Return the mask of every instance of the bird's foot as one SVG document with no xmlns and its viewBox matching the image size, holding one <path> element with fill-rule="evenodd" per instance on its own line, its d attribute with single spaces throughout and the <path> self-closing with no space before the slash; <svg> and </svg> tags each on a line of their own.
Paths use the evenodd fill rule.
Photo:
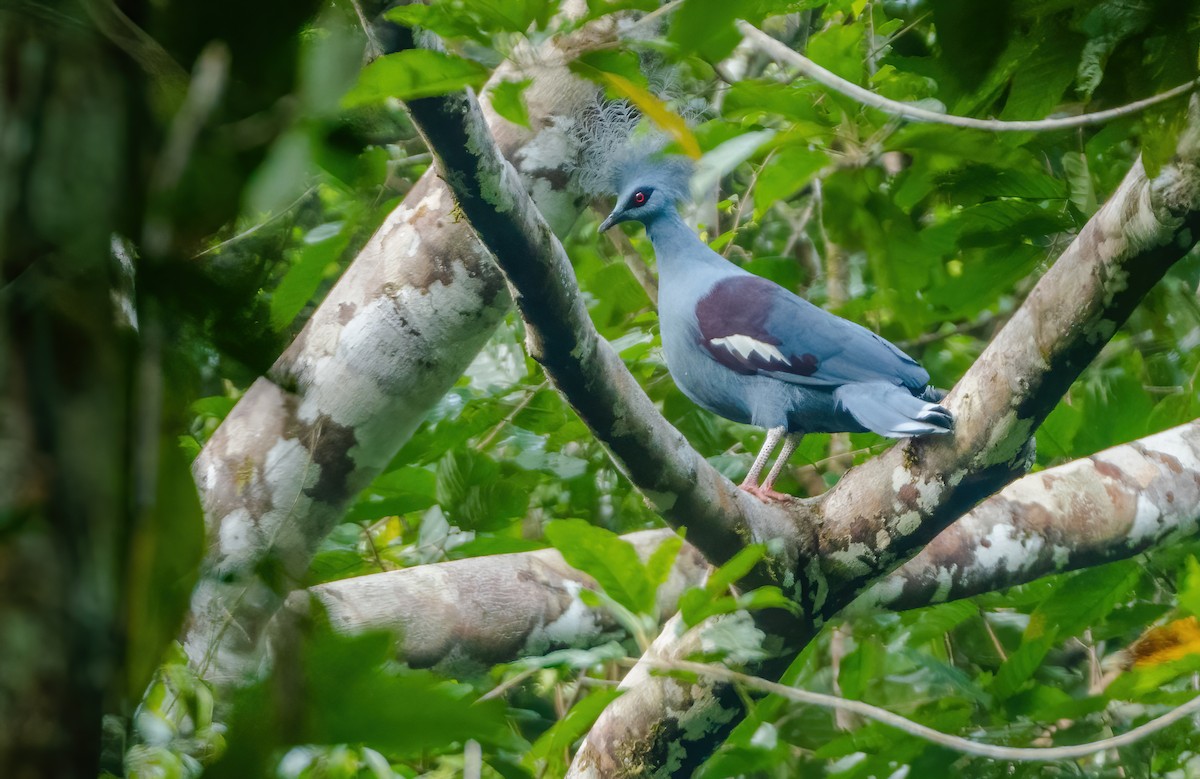
<svg viewBox="0 0 1200 779">
<path fill-rule="evenodd" d="M 778 502 L 784 502 L 793 500 L 794 496 L 779 492 L 769 487 L 765 487 L 757 485 L 750 485 L 743 483 L 738 487 L 748 493 L 767 503 Z"/>
</svg>

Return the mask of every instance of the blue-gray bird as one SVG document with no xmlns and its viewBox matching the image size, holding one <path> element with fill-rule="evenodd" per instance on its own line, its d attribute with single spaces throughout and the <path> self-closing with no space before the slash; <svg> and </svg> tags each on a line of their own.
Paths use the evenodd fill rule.
<svg viewBox="0 0 1200 779">
<path fill-rule="evenodd" d="M 690 164 L 684 159 L 669 157 L 628 166 L 620 181 L 618 205 L 599 227 L 601 232 L 625 220 L 642 222 L 655 249 L 659 275 L 659 317 L 668 370 L 683 393 L 703 408 L 737 422 L 751 424 L 767 429 L 766 441 L 740 487 L 766 501 L 788 498 L 771 487 L 805 432 L 871 431 L 891 438 L 950 433 L 954 424 L 950 412 L 937 402 L 942 395 L 929 385 L 929 375 L 919 364 L 887 340 L 861 326 L 827 312 L 770 281 L 741 269 L 708 247 L 681 218 L 676 205 L 689 197 Z M 762 484 L 759 478 L 781 438 L 784 446 Z"/>
</svg>

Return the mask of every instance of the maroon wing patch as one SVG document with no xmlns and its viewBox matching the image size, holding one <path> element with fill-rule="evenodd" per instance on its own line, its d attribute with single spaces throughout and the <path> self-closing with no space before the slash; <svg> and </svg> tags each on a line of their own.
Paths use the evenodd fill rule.
<svg viewBox="0 0 1200 779">
<path fill-rule="evenodd" d="M 761 371 L 791 373 L 810 377 L 819 368 L 819 360 L 811 353 L 793 354 L 781 347 L 781 341 L 770 333 L 766 324 L 769 302 L 776 294 L 776 284 L 756 276 L 737 276 L 717 283 L 697 304 L 695 312 L 701 336 L 701 343 L 720 364 L 740 374 L 753 374 Z"/>
</svg>

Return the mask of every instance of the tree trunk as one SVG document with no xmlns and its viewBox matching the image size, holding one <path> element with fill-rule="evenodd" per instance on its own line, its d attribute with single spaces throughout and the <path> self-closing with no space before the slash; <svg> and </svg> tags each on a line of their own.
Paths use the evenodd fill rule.
<svg viewBox="0 0 1200 779">
<path fill-rule="evenodd" d="M 1031 436 L 1058 400 L 1161 276 L 1193 247 L 1200 224 L 1200 100 L 1193 100 L 1175 159 L 1151 180 L 1138 159 L 1105 206 L 1096 213 L 944 401 L 957 420 L 953 437 L 906 440 L 850 473 L 821 498 L 768 510 L 718 475 L 665 422 L 587 317 L 567 257 L 493 144 L 473 96 L 469 93 L 409 101 L 409 110 L 445 175 L 462 210 L 503 271 L 526 323 L 528 349 L 563 395 L 670 525 L 688 528 L 691 539 L 710 562 L 721 562 L 749 541 L 773 544 L 770 557 L 743 581 L 744 586 L 776 585 L 792 600 L 795 611 L 768 609 L 752 617 L 767 656 L 746 661 L 750 672 L 770 678 L 782 672 L 822 625 L 866 588 L 904 562 L 966 511 L 1029 467 Z M 744 713 L 743 701 L 730 684 L 706 679 L 699 685 L 634 669 L 636 682 L 601 715 L 575 759 L 570 776 L 685 775 L 698 768 Z M 652 653 L 681 659 L 699 646 L 695 631 L 679 637 L 669 624 Z"/>
<path fill-rule="evenodd" d="M 193 598 L 185 644 L 190 661 L 214 685 L 236 684 L 261 665 L 265 626 L 305 572 L 314 551 L 357 494 L 385 467 L 433 406 L 465 370 L 507 312 L 511 302 L 502 277 L 455 208 L 453 199 L 437 172 L 430 169 L 377 231 L 268 375 L 256 381 L 221 425 L 195 462 L 194 471 L 203 502 L 210 544 L 200 583 Z M 558 230 L 573 223 L 583 203 L 567 186 L 563 155 L 576 153 L 567 127 L 595 98 L 595 88 L 571 74 L 564 65 L 579 53 L 614 39 L 612 19 L 602 19 L 501 67 L 492 81 L 535 76 L 525 95 L 533 130 L 529 131 L 488 112 L 490 125 L 507 157 L 520 169 L 522 181 Z"/>
<path fill-rule="evenodd" d="M 66 5 L 56 23 L 0 10 L 0 206 L 0 489 L 0 775 L 14 779 L 41 777 L 95 777 L 99 760 L 102 715 L 121 693 L 124 630 L 121 597 L 126 546 L 132 525 L 129 427 L 134 353 L 132 335 L 118 324 L 113 298 L 111 235 L 134 228 L 137 183 L 127 179 L 128 155 L 138 141 L 138 74 L 120 53 L 92 31 L 80 9 Z"/>
</svg>

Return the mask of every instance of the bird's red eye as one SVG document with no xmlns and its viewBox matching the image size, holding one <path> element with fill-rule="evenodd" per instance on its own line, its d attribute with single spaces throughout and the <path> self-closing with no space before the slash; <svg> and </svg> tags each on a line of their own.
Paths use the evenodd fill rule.
<svg viewBox="0 0 1200 779">
<path fill-rule="evenodd" d="M 633 199 L 637 205 L 643 205 L 646 201 L 646 194 L 642 191 L 638 191 L 634 193 Z"/>
</svg>

